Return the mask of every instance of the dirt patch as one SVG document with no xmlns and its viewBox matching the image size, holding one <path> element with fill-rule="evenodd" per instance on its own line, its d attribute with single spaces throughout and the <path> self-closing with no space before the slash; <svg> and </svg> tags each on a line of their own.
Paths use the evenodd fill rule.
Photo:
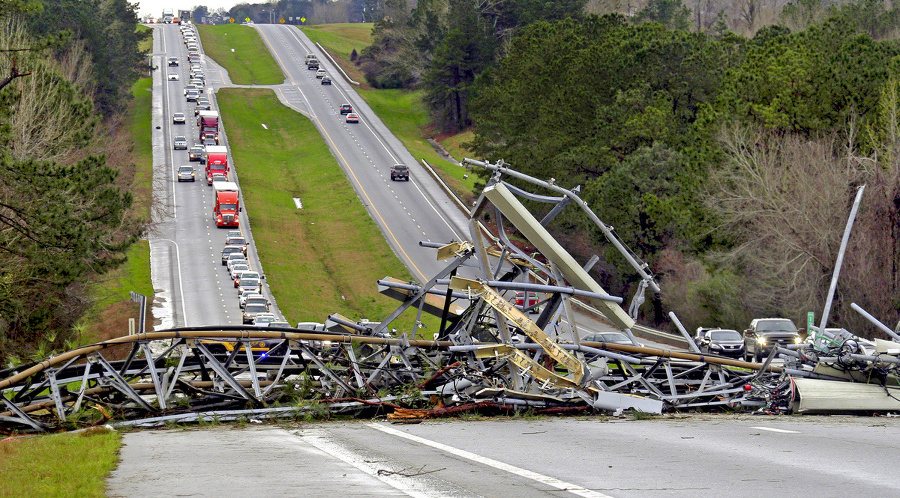
<svg viewBox="0 0 900 498">
<path fill-rule="evenodd" d="M 100 313 L 94 327 L 90 332 L 90 340 L 94 342 L 100 342 L 127 335 L 129 331 L 129 319 L 133 317 L 137 323 L 140 312 L 138 303 L 127 301 L 121 301 L 106 307 Z M 104 350 L 103 356 L 109 360 L 125 359 L 132 348 L 130 344 L 124 344 L 110 347 Z M 148 309 L 145 326 L 146 331 L 153 330 L 152 315 Z"/>
</svg>

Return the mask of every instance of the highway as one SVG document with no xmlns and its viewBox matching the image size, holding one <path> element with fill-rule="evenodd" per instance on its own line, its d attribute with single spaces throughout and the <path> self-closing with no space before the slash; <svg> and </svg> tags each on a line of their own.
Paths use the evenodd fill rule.
<svg viewBox="0 0 900 498">
<path fill-rule="evenodd" d="M 445 242 L 470 239 L 467 218 L 358 95 L 353 86 L 342 77 L 327 57 L 295 27 L 278 25 L 256 25 L 257 29 L 286 76 L 283 84 L 270 86 L 282 102 L 308 117 L 319 130 L 362 202 L 394 251 L 415 278 L 424 283 L 444 268 L 446 263 L 435 260 L 435 250 L 419 247 L 419 241 Z M 216 228 L 212 220 L 213 196 L 203 181 L 179 184 L 173 179 L 178 165 L 188 164 L 187 152 L 171 150 L 174 135 L 187 135 L 189 145 L 200 139 L 193 124 L 173 125 L 170 116 L 179 110 L 193 117 L 193 104 L 186 102 L 181 92 L 188 74 L 187 53 L 177 26 L 156 26 L 155 47 L 159 69 L 154 76 L 154 224 L 151 239 L 151 261 L 157 297 L 153 310 L 157 328 L 240 323 L 240 313 L 226 270 L 219 263 L 219 252 L 223 244 L 225 230 Z M 207 96 L 215 107 L 215 90 L 232 85 L 226 71 L 212 60 L 200 56 L 207 78 Z M 332 76 L 333 85 L 323 85 L 304 64 L 307 53 L 317 54 L 322 67 Z M 410 167 L 410 182 L 390 181 L 389 165 L 400 162 Z M 251 220 L 241 218 L 241 231 L 251 240 L 250 260 L 253 267 L 265 271 L 253 250 Z M 609 325 L 581 314 L 578 326 L 594 331 L 613 330 Z M 360 116 L 360 123 L 348 123 L 338 110 L 343 103 L 351 103 Z M 481 277 L 476 268 L 462 267 L 459 274 L 470 277 Z M 183 61 L 178 67 L 168 67 L 164 61 L 171 55 Z M 240 183 L 240 164 L 231 172 L 231 180 Z M 264 291 L 277 309 L 277 302 L 264 284 Z M 227 145 L 227 128 L 221 131 L 222 143 Z M 179 81 L 168 81 L 168 74 L 179 74 Z"/>
<path fill-rule="evenodd" d="M 394 251 L 416 279 L 424 283 L 447 265 L 436 260 L 434 249 L 421 248 L 418 241 L 446 242 L 472 239 L 468 234 L 467 219 L 450 201 L 434 180 L 424 171 L 417 161 L 393 135 L 318 48 L 297 27 L 280 25 L 255 25 L 286 76 L 287 89 L 278 88 L 279 97 L 290 106 L 307 115 L 319 130 L 369 213 L 379 226 Z M 307 70 L 305 59 L 308 53 L 314 53 L 333 81 L 332 85 L 322 85 L 314 70 Z M 406 164 L 410 169 L 410 182 L 391 181 L 389 168 L 396 163 Z M 359 123 L 348 123 L 338 108 L 348 102 L 360 116 Z"/>
<path fill-rule="evenodd" d="M 396 254 L 418 280 L 425 282 L 446 266 L 435 259 L 435 250 L 419 247 L 419 241 L 445 242 L 469 239 L 466 219 L 402 145 L 327 62 L 321 64 L 335 77 L 333 86 L 323 85 L 303 64 L 309 43 L 297 29 L 284 26 L 267 26 L 259 31 L 287 75 L 285 84 L 272 87 L 285 103 L 304 114 L 316 125 L 365 206 Z M 199 140 L 197 127 L 193 123 L 193 103 L 186 102 L 182 91 L 188 76 L 187 52 L 177 26 L 156 25 L 154 41 L 155 62 L 153 107 L 154 193 L 153 225 L 150 237 L 152 276 L 157 295 L 153 310 L 156 328 L 241 323 L 240 309 L 226 270 L 218 261 L 226 230 L 215 227 L 212 217 L 213 202 L 212 189 L 203 181 L 202 166 L 197 162 L 189 163 L 187 151 L 171 149 L 174 136 L 185 135 L 190 146 Z M 215 90 L 231 85 L 226 72 L 202 54 L 201 61 L 207 76 L 207 95 L 215 111 Z M 177 166 L 191 163 L 197 170 L 198 182 L 178 182 L 174 179 Z M 409 182 L 390 181 L 389 166 L 400 162 L 410 166 L 411 178 Z M 361 116 L 359 124 L 349 124 L 337 109 L 342 103 L 351 103 Z M 251 223 L 242 217 L 240 230 L 251 240 L 250 265 L 264 270 L 253 249 Z M 186 112 L 188 123 L 183 125 L 172 124 L 173 112 Z M 166 66 L 166 57 L 178 57 L 181 62 L 177 67 Z M 241 183 L 238 164 L 231 172 L 231 180 Z M 276 301 L 266 285 L 264 290 L 278 313 Z M 220 132 L 222 144 L 227 145 L 227 128 Z M 178 74 L 179 80 L 169 81 L 169 74 Z M 462 273 L 474 276 L 474 269 L 468 268 Z"/>
<path fill-rule="evenodd" d="M 221 265 L 221 253 L 227 230 L 216 226 L 212 214 L 214 203 L 212 188 L 205 181 L 204 167 L 198 162 L 190 162 L 187 150 L 173 150 L 174 136 L 186 136 L 189 146 L 200 141 L 194 115 L 194 103 L 186 101 L 183 93 L 189 74 L 186 48 L 177 25 L 156 25 L 154 29 L 154 63 L 157 67 L 153 79 L 153 133 L 154 179 L 153 183 L 154 205 L 150 237 L 151 255 L 151 276 L 156 292 L 153 312 L 157 329 L 176 327 L 241 323 L 241 314 L 235 289 L 226 268 Z M 178 182 L 176 176 L 178 166 L 192 164 L 198 174 L 195 182 Z M 185 112 L 187 124 L 173 124 L 172 117 L 175 112 Z M 253 268 L 262 268 L 251 246 L 248 257 Z M 178 57 L 180 66 L 167 66 L 167 57 Z M 245 220 L 241 218 L 241 229 L 247 237 L 252 237 Z M 207 88 L 206 95 L 216 110 L 214 94 Z M 227 146 L 227 134 L 220 129 L 220 142 Z M 178 74 L 178 81 L 169 81 L 169 74 Z M 201 55 L 201 65 L 208 66 L 205 57 Z"/>
<path fill-rule="evenodd" d="M 547 418 L 522 416 L 510 419 L 431 421 L 396 426 L 381 420 L 324 424 L 308 423 L 257 426 L 252 418 L 244 430 L 233 430 L 234 426 L 203 429 L 131 432 L 124 435 L 120 463 L 107 482 L 109 496 L 203 495 L 224 496 L 253 493 L 265 496 L 549 496 L 756 496 L 770 494 L 896 496 L 892 465 L 900 424 L 896 418 L 727 416 L 681 413 L 641 420 L 630 417 Z M 286 82 L 272 88 L 285 102 L 312 119 L 393 248 L 418 279 L 426 280 L 444 266 L 434 260 L 434 251 L 418 247 L 418 240 L 442 241 L 468 239 L 465 219 L 442 195 L 432 181 L 323 56 L 319 58 L 336 83 L 324 87 L 301 62 L 309 50 L 320 54 L 296 28 L 262 25 L 256 26 L 286 73 Z M 212 222 L 212 189 L 203 182 L 179 183 L 174 179 L 177 166 L 188 163 L 186 151 L 171 150 L 174 135 L 187 135 L 189 144 L 198 139 L 192 109 L 181 94 L 188 66 L 166 67 L 166 56 L 187 57 L 177 26 L 158 26 L 154 28 L 153 137 L 154 165 L 154 210 L 150 241 L 156 329 L 207 324 L 241 323 L 236 295 L 219 256 L 226 232 Z M 412 182 L 390 182 L 387 168 L 396 161 L 406 163 L 412 171 Z M 212 61 L 202 60 L 212 87 L 229 86 L 227 75 Z M 359 125 L 346 124 L 336 110 L 344 102 L 351 102 L 362 116 Z M 189 125 L 173 125 L 170 118 L 177 110 L 188 113 Z M 262 268 L 251 245 L 250 258 L 255 267 Z M 242 231 L 253 240 L 249 225 L 242 219 Z M 167 81 L 168 73 L 180 74 L 179 81 Z"/>
</svg>

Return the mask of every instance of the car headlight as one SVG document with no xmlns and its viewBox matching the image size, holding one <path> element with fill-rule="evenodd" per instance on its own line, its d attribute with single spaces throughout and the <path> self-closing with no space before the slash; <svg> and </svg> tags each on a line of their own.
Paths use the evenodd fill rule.
<svg viewBox="0 0 900 498">
<path fill-rule="evenodd" d="M 757 343 L 762 346 L 765 346 L 766 344 L 766 338 L 761 336 L 759 337 L 757 337 Z"/>
<path fill-rule="evenodd" d="M 794 338 L 794 343 L 796 344 L 800 344 L 802 341 L 802 339 L 798 336 Z"/>
</svg>

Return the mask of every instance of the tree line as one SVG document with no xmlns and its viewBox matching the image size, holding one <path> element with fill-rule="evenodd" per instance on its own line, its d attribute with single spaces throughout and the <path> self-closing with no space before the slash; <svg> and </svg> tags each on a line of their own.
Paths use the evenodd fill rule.
<svg viewBox="0 0 900 498">
<path fill-rule="evenodd" d="M 422 88 L 436 124 L 447 131 L 472 129 L 474 157 L 503 161 L 526 173 L 570 186 L 582 185 L 582 194 L 602 220 L 614 226 L 624 242 L 656 268 L 664 291 L 642 318 L 665 326 L 667 312 L 674 309 L 690 326 L 715 325 L 743 329 L 754 316 L 785 316 L 798 320 L 823 307 L 844 225 L 857 186 L 868 185 L 843 269 L 830 322 L 865 333 L 864 321 L 848 306 L 854 302 L 887 321 L 897 322 L 900 303 L 894 298 L 900 281 L 900 162 L 898 158 L 897 98 L 900 12 L 870 0 L 835 7 L 816 0 L 788 4 L 773 24 L 757 28 L 750 37 L 733 32 L 724 22 L 710 22 L 699 31 L 691 24 L 693 13 L 677 0 L 652 0 L 635 15 L 584 15 L 584 2 L 554 2 L 554 12 L 540 9 L 547 3 L 424 0 L 413 9 L 390 11 L 374 26 L 375 43 L 361 53 L 360 63 L 373 87 Z M 614 293 L 627 296 L 635 290 L 635 278 L 618 256 L 602 248 L 596 277 Z M 573 247 L 603 247 L 603 237 L 574 218 L 560 216 L 552 228 Z"/>
<path fill-rule="evenodd" d="M 125 252 L 141 233 L 146 221 L 135 219 L 129 212 L 133 197 L 121 187 L 119 173 L 126 165 L 106 163 L 107 154 L 128 158 L 129 139 L 122 143 L 115 126 L 122 118 L 131 99 L 130 88 L 147 66 L 137 44 L 145 35 L 137 33 L 136 5 L 122 0 L 57 1 L 44 4 L 33 0 L 0 2 L 0 361 L 29 353 L 40 341 L 52 348 L 73 337 L 73 327 L 91 304 L 87 288 L 92 279 L 123 263 Z"/>
</svg>

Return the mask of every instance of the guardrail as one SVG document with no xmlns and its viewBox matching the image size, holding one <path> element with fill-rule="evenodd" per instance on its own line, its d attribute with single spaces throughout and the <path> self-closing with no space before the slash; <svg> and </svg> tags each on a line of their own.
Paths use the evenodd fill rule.
<svg viewBox="0 0 900 498">
<path fill-rule="evenodd" d="M 359 87 L 360 83 L 353 80 L 350 77 L 328 52 L 316 41 L 316 45 L 322 52 L 331 62 L 343 75 L 346 80 L 350 83 Z"/>
<path fill-rule="evenodd" d="M 439 185 L 456 205 L 466 216 L 471 216 L 471 211 L 449 186 L 444 180 L 436 171 L 425 159 L 421 159 L 421 162 L 426 171 L 436 180 Z"/>
</svg>

